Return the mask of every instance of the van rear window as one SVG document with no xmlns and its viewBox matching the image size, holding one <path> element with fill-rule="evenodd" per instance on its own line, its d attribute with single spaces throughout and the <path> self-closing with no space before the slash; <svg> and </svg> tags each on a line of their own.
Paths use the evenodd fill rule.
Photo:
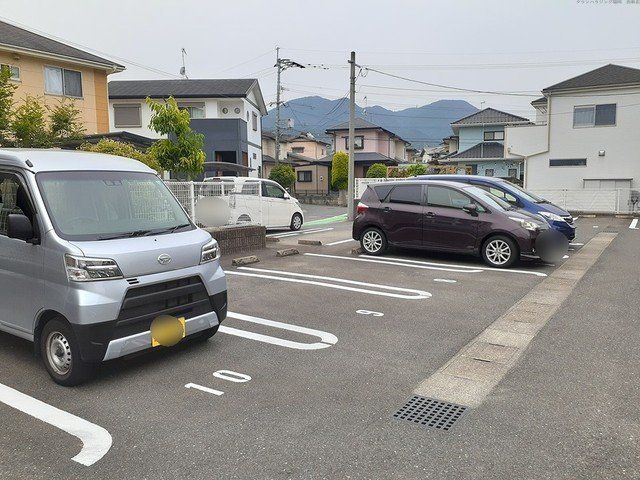
<svg viewBox="0 0 640 480">
<path fill-rule="evenodd" d="M 380 185 L 373 187 L 373 189 L 381 202 L 384 202 L 387 197 L 388 197 L 389 193 L 393 187 L 393 185 Z"/>
</svg>

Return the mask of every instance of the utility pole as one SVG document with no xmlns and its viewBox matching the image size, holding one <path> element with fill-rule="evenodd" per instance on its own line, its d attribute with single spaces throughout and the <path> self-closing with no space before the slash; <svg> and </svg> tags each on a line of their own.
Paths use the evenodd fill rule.
<svg viewBox="0 0 640 480">
<path fill-rule="evenodd" d="M 277 82 L 276 105 L 276 112 L 275 135 L 275 158 L 276 166 L 279 162 L 280 150 L 280 117 L 281 95 L 281 77 L 282 67 L 279 54 L 280 47 L 276 47 L 276 55 L 277 59 L 276 63 L 277 71 Z"/>
<path fill-rule="evenodd" d="M 350 91 L 349 114 L 349 137 L 348 141 L 349 149 L 348 175 L 347 206 L 347 217 L 350 222 L 354 220 L 354 193 L 355 182 L 354 178 L 355 174 L 355 87 L 356 77 L 355 73 L 356 63 L 356 54 L 352 50 L 350 61 Z"/>
<path fill-rule="evenodd" d="M 280 108 L 282 103 L 281 98 L 281 73 L 288 68 L 305 68 L 305 66 L 289 59 L 281 59 L 279 53 L 281 47 L 276 47 L 276 57 L 277 77 L 276 108 L 275 137 L 275 161 L 277 165 L 279 163 L 280 151 L 281 123 L 281 115 Z"/>
</svg>

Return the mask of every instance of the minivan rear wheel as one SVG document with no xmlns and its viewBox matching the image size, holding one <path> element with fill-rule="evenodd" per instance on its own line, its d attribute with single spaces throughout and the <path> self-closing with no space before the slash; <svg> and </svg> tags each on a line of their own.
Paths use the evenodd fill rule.
<svg viewBox="0 0 640 480">
<path fill-rule="evenodd" d="M 388 244 L 384 234 L 379 228 L 371 227 L 364 230 L 359 241 L 364 252 L 370 255 L 381 255 L 386 251 Z"/>
<path fill-rule="evenodd" d="M 55 318 L 48 322 L 44 327 L 40 337 L 40 352 L 44 365 L 52 379 L 57 383 L 64 386 L 74 386 L 82 383 L 89 379 L 95 372 L 96 368 L 95 364 L 84 362 L 80 355 L 78 342 L 70 325 L 61 318 Z"/>
<path fill-rule="evenodd" d="M 501 268 L 505 268 L 509 267 L 515 263 L 519 256 L 517 246 L 511 238 L 501 235 L 497 235 L 491 237 L 484 242 L 482 249 L 482 256 L 485 263 L 492 267 Z"/>
<path fill-rule="evenodd" d="M 299 231 L 303 224 L 303 219 L 300 213 L 294 213 L 290 225 L 290 229 L 293 231 Z"/>
</svg>

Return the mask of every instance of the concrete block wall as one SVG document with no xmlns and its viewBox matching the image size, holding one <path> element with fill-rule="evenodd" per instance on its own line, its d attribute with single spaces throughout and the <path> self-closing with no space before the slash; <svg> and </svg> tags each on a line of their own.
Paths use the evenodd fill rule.
<svg viewBox="0 0 640 480">
<path fill-rule="evenodd" d="M 250 225 L 239 226 L 235 225 L 233 226 L 227 226 L 207 228 L 206 231 L 210 233 L 212 237 L 218 241 L 223 255 L 242 252 L 262 249 L 266 248 L 266 229 L 264 226 Z"/>
</svg>

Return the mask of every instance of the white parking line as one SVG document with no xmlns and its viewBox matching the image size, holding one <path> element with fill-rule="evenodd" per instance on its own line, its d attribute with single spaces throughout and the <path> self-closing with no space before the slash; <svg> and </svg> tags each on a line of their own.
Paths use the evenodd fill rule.
<svg viewBox="0 0 640 480">
<path fill-rule="evenodd" d="M 285 232 L 266 235 L 267 237 L 280 238 L 284 238 L 289 237 L 309 234 L 318 233 L 334 230 L 333 226 L 328 228 L 318 228 L 314 229 L 304 230 L 289 232 Z"/>
<path fill-rule="evenodd" d="M 227 312 L 227 317 L 259 324 L 316 337 L 320 338 L 320 342 L 310 343 L 305 343 L 293 341 L 267 335 L 255 333 L 221 325 L 218 330 L 220 332 L 262 342 L 300 350 L 316 350 L 330 347 L 338 342 L 338 338 L 333 334 L 326 332 L 296 325 L 284 323 L 247 315 L 231 312 Z"/>
<path fill-rule="evenodd" d="M 639 221 L 640 220 L 636 218 L 632 220 L 629 226 L 629 229 L 640 229 L 637 226 Z"/>
<path fill-rule="evenodd" d="M 422 299 L 431 298 L 431 293 L 419 290 L 356 281 L 332 277 L 321 276 L 275 270 L 259 269 L 247 267 L 239 267 L 239 270 L 247 270 L 253 272 L 265 272 L 266 274 L 235 271 L 226 271 L 226 275 L 238 275 L 269 279 L 294 283 L 300 283 L 356 292 L 402 299 Z M 365 288 L 352 287 L 346 285 L 356 285 L 376 288 L 382 290 L 389 290 L 389 292 L 372 290 Z M 317 280 L 324 280 L 335 283 L 322 282 Z M 299 277 L 301 278 L 288 278 L 285 276 Z M 406 292 L 405 294 L 390 292 Z M 341 286 L 340 283 L 347 284 Z M 278 276 L 270 274 L 277 274 Z"/>
<path fill-rule="evenodd" d="M 396 266 L 400 265 L 411 268 L 435 270 L 462 273 L 479 273 L 483 270 L 477 269 L 473 270 L 468 268 L 460 269 L 446 268 L 422 265 L 406 264 L 400 264 L 392 259 L 380 258 L 374 258 L 367 256 L 360 256 L 364 258 L 357 258 L 353 257 L 322 254 L 306 253 L 303 255 L 326 258 L 341 259 L 355 261 L 374 263 L 392 265 Z"/>
<path fill-rule="evenodd" d="M 569 243 L 569 246 L 584 246 L 584 243 L 583 243 L 571 242 L 573 243 Z"/>
<path fill-rule="evenodd" d="M 326 246 L 332 246 L 349 242 L 356 241 L 353 239 L 345 239 L 347 240 L 343 240 L 330 243 L 327 243 Z"/>
<path fill-rule="evenodd" d="M 185 384 L 185 388 L 190 389 L 194 389 L 198 390 L 218 396 L 223 396 L 224 392 L 206 387 L 197 384 L 191 383 Z"/>
<path fill-rule="evenodd" d="M 112 438 L 108 431 L 101 427 L 74 415 L 59 409 L 0 383 L 0 402 L 62 430 L 79 439 L 83 445 L 81 451 L 71 460 L 86 466 L 91 466 L 102 458 L 110 450 L 112 443 Z"/>
<path fill-rule="evenodd" d="M 318 257 L 367 262 L 401 266 L 412 268 L 420 268 L 434 270 L 446 271 L 458 273 L 477 273 L 485 271 L 493 271 L 505 273 L 516 273 L 544 277 L 548 275 L 541 272 L 523 270 L 492 268 L 490 267 L 459 265 L 420 261 L 393 257 L 373 257 L 366 255 L 361 255 L 357 258 L 353 257 L 324 254 L 306 253 L 303 255 Z"/>
<path fill-rule="evenodd" d="M 457 281 L 455 280 L 449 279 L 445 279 L 437 278 L 433 280 L 434 282 L 447 283 L 457 283 Z"/>
</svg>

